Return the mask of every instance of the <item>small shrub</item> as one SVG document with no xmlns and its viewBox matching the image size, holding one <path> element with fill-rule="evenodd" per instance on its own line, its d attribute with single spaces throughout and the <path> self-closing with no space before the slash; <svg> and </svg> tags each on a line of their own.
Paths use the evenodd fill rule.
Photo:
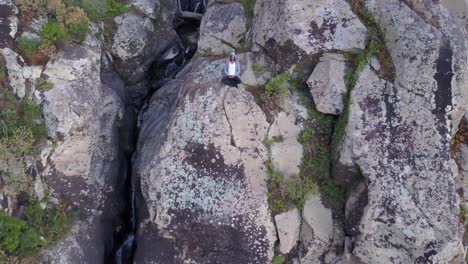
<svg viewBox="0 0 468 264">
<path fill-rule="evenodd" d="M 68 28 L 68 34 L 71 39 L 76 42 L 81 44 L 82 43 L 86 40 L 88 34 L 89 28 L 89 23 L 88 21 L 83 19 L 81 22 Z"/>
<path fill-rule="evenodd" d="M 37 78 L 35 81 L 35 89 L 41 92 L 44 92 L 50 90 L 54 87 L 54 84 L 50 82 L 43 78 Z"/>
<path fill-rule="evenodd" d="M 23 54 L 29 59 L 30 59 L 39 52 L 39 46 L 41 42 L 39 40 L 25 37 L 20 37 L 18 41 L 18 47 Z"/>
<path fill-rule="evenodd" d="M 89 22 L 85 12 L 79 7 L 73 6 L 66 8 L 66 12 L 64 16 L 59 18 L 59 19 L 64 26 L 70 38 L 74 41 L 80 43 L 85 42 L 89 28 Z"/>
<path fill-rule="evenodd" d="M 5 252 L 12 253 L 19 247 L 22 233 L 27 229 L 27 225 L 25 221 L 9 216 L 4 212 L 0 210 L 0 246 Z"/>
<path fill-rule="evenodd" d="M 279 96 L 287 94 L 288 90 L 288 84 L 287 82 L 292 79 L 291 78 L 289 74 L 285 73 L 284 73 L 277 76 L 268 82 L 265 87 L 266 92 L 269 97 L 279 97 Z"/>
<path fill-rule="evenodd" d="M 25 217 L 23 220 L 13 216 L 10 216 L 3 212 L 0 212 L 0 250 L 20 257 L 21 258 L 33 255 L 48 246 L 56 244 L 70 229 L 73 217 L 73 214 L 66 212 L 63 208 L 55 206 L 49 207 L 44 210 L 37 203 L 33 203 L 26 208 Z"/>
<path fill-rule="evenodd" d="M 285 257 L 281 255 L 278 255 L 274 257 L 273 260 L 273 264 L 284 264 L 285 262 Z"/>
<path fill-rule="evenodd" d="M 42 38 L 42 42 L 41 46 L 49 46 L 54 45 L 58 40 L 62 40 L 67 38 L 67 34 L 64 27 L 61 23 L 51 20 L 49 20 L 44 26 L 41 31 L 40 34 Z"/>
</svg>

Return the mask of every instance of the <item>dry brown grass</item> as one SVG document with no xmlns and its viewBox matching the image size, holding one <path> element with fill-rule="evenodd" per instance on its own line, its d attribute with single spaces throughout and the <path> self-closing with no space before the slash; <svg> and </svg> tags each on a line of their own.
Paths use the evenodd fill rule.
<svg viewBox="0 0 468 264">
<path fill-rule="evenodd" d="M 67 28 L 69 28 L 77 25 L 81 23 L 83 20 L 88 21 L 88 18 L 86 14 L 82 8 L 74 6 L 70 6 L 72 7 L 67 7 L 63 15 L 59 16 L 58 15 L 58 20 Z"/>
<path fill-rule="evenodd" d="M 468 122 L 465 117 L 460 122 L 459 126 L 458 131 L 452 139 L 452 153 L 454 154 L 459 152 L 462 144 L 468 144 Z"/>
</svg>

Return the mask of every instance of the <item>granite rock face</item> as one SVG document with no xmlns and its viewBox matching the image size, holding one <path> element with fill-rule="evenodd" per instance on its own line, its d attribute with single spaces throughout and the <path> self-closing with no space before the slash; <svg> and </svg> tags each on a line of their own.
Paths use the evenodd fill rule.
<svg viewBox="0 0 468 264">
<path fill-rule="evenodd" d="M 466 113 L 467 73 L 466 35 L 460 21 L 435 2 L 401 1 L 376 1 L 366 1 L 368 9 L 377 17 L 381 26 L 386 32 L 386 42 L 396 69 L 396 78 L 393 84 L 380 78 L 377 72 L 368 66 L 361 75 L 356 86 L 351 93 L 349 120 L 338 163 L 352 167 L 357 165 L 368 183 L 367 206 L 364 202 L 360 207 L 362 216 L 358 224 L 353 225 L 358 232 L 352 231 L 352 255 L 365 263 L 448 263 L 464 255 L 462 240 L 463 228 L 458 219 L 459 198 L 455 190 L 454 177 L 458 174 L 453 169 L 451 157 L 451 139 L 462 116 Z"/>
<path fill-rule="evenodd" d="M 343 55 L 339 54 L 326 54 L 320 58 L 320 61 L 315 68 L 307 83 L 309 87 L 317 109 L 318 110 L 323 113 L 336 115 L 341 114 L 344 106 L 343 97 L 347 91 L 345 84 L 345 80 L 347 71 L 347 67 Z"/>
<path fill-rule="evenodd" d="M 343 145 L 346 158 L 349 157 L 358 165 L 368 182 L 367 202 L 351 210 L 355 213 L 360 209 L 362 215 L 358 224 L 348 223 L 355 228 L 348 230 L 353 238 L 354 248 L 352 254 L 365 263 L 406 263 L 410 262 L 425 263 L 429 262 L 444 263 L 464 253 L 461 241 L 462 227 L 457 217 L 459 199 L 455 192 L 454 177 L 451 167 L 449 134 L 447 129 L 441 133 L 440 125 L 447 126 L 434 117 L 432 105 L 421 98 L 410 102 L 404 102 L 405 90 L 391 84 L 381 79 L 367 66 L 351 94 L 350 117 Z M 429 143 L 424 138 L 433 138 L 438 139 Z M 355 216 L 346 220 L 357 221 Z M 415 103 L 422 107 L 415 108 Z"/>
<path fill-rule="evenodd" d="M 40 178 L 48 192 L 48 199 L 61 203 L 67 203 L 73 209 L 79 211 L 79 217 L 75 219 L 71 231 L 61 243 L 43 253 L 41 263 L 93 263 L 104 260 L 112 245 L 112 233 L 117 223 L 119 208 L 118 188 L 122 159 L 118 141 L 118 129 L 122 114 L 123 102 L 117 90 L 123 90 L 123 84 L 111 69 L 108 60 L 104 59 L 106 65 L 101 72 L 101 41 L 93 34 L 88 37 L 87 43 L 81 46 L 70 46 L 59 53 L 56 60 L 51 60 L 46 66 L 43 74 L 47 75 L 54 88 L 38 96 L 42 100 L 44 116 L 49 135 L 56 143 L 55 147 L 49 146 L 42 151 L 42 168 Z"/>
<path fill-rule="evenodd" d="M 203 54 L 213 55 L 228 54 L 233 50 L 240 48 L 241 42 L 246 32 L 246 20 L 242 4 L 238 3 L 222 4 L 224 3 L 216 3 L 209 6 L 202 19 L 200 29 L 200 37 L 198 43 L 198 51 Z"/>
<path fill-rule="evenodd" d="M 330 50 L 353 51 L 364 49 L 367 29 L 351 10 L 349 5 L 346 1 L 314 0 L 301 1 L 289 0 L 284 1 L 276 0 L 258 0 L 255 5 L 255 20 L 253 28 L 253 43 L 258 46 L 269 55 L 273 57 L 282 68 L 287 68 L 308 56 L 316 55 Z"/>
<path fill-rule="evenodd" d="M 135 262 L 172 263 L 180 263 L 184 262 L 205 263 L 209 261 L 220 263 L 266 263 L 272 260 L 275 230 L 269 213 L 266 194 L 266 170 L 264 162 L 267 158 L 267 150 L 262 142 L 268 131 L 268 124 L 264 113 L 256 104 L 252 95 L 244 90 L 225 86 L 220 83 L 224 60 L 210 62 L 209 60 L 201 58 L 189 65 L 172 81 L 167 84 L 153 96 L 149 109 L 145 114 L 139 141 L 139 148 L 136 166 L 144 199 L 143 203 L 147 213 L 141 220 L 138 236 L 139 242 L 135 258 Z"/>
</svg>

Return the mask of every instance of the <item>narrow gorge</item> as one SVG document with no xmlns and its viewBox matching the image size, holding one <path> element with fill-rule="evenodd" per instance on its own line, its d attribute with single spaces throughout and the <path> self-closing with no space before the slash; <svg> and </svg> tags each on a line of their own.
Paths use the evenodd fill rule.
<svg viewBox="0 0 468 264">
<path fill-rule="evenodd" d="M 468 182 L 468 45 L 468 5 L 462 0 L 421 1 L 413 0 L 0 0 L 0 263 L 100 264 L 155 263 L 290 264 L 449 264 L 467 263 Z M 237 88 L 222 84 L 225 65 L 231 51 L 236 53 L 242 82 Z"/>
</svg>

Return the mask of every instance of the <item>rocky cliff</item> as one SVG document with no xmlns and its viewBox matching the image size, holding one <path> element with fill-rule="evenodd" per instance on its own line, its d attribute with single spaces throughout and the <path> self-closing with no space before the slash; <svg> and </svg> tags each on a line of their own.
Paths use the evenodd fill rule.
<svg viewBox="0 0 468 264">
<path fill-rule="evenodd" d="M 468 108 L 468 68 L 466 6 L 460 1 L 364 0 L 343 1 L 245 0 L 237 1 L 163 0 L 95 1 L 81 0 L 0 0 L 0 169 L 0 263 L 343 263 L 466 263 L 466 182 L 468 138 L 466 116 Z M 226 55 L 235 49 L 243 83 L 237 88 L 221 84 Z"/>
</svg>

